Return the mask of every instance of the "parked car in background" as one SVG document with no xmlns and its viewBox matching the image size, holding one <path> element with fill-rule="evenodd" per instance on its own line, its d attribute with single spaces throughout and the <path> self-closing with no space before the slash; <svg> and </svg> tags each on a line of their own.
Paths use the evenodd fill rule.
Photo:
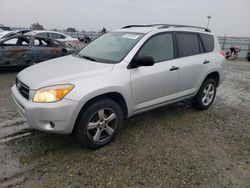
<svg viewBox="0 0 250 188">
<path fill-rule="evenodd" d="M 12 36 L 17 35 L 17 33 L 13 31 L 0 31 L 0 39 L 7 38 Z"/>
<path fill-rule="evenodd" d="M 49 38 L 58 40 L 66 43 L 75 48 L 79 48 L 80 46 L 80 41 L 76 38 L 74 38 L 72 37 L 59 32 L 54 31 L 42 30 L 35 30 L 31 31 L 25 34 L 30 35 L 39 36 L 43 37 L 47 37 Z"/>
<path fill-rule="evenodd" d="M 91 42 L 91 40 L 89 36 L 88 35 L 84 35 L 84 37 L 80 37 L 77 39 L 81 42 L 87 43 Z"/>
<path fill-rule="evenodd" d="M 157 25 L 147 25 L 127 26 L 121 29 L 104 34 L 80 50 L 77 54 L 52 60 L 27 68 L 17 75 L 16 83 L 12 88 L 12 96 L 18 110 L 26 119 L 32 128 L 52 133 L 69 134 L 73 132 L 81 145 L 94 149 L 101 147 L 111 142 L 122 128 L 124 119 L 143 112 L 186 99 L 192 99 L 194 106 L 198 109 L 203 110 L 208 109 L 215 99 L 217 87 L 224 81 L 225 56 L 222 52 L 217 38 L 209 29 L 191 26 L 159 24 Z"/>
<path fill-rule="evenodd" d="M 11 31 L 11 28 L 7 26 L 0 26 L 0 29 L 6 31 Z"/>
<path fill-rule="evenodd" d="M 0 70 L 7 70 L 19 68 L 24 68 L 31 65 L 47 60 L 58 57 L 67 55 L 72 53 L 75 51 L 73 48 L 69 47 L 62 42 L 55 40 L 47 38 L 36 36 L 20 35 L 16 35 L 0 41 Z"/>
</svg>

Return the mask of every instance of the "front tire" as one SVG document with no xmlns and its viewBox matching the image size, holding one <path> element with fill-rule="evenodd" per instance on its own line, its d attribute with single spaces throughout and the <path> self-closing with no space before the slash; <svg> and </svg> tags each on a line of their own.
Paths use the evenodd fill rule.
<svg viewBox="0 0 250 188">
<path fill-rule="evenodd" d="M 193 99 L 193 104 L 196 108 L 200 110 L 204 110 L 210 107 L 214 100 L 216 95 L 216 84 L 214 80 L 212 79 L 209 79 L 205 80 L 200 88 L 200 89 L 196 95 Z"/>
<path fill-rule="evenodd" d="M 102 99 L 104 100 L 99 100 L 95 102 L 90 105 L 82 112 L 80 114 L 79 120 L 76 125 L 75 134 L 78 142 L 83 146 L 92 149 L 96 149 L 104 146 L 110 143 L 116 136 L 119 131 L 120 131 L 123 124 L 123 115 L 121 107 L 117 103 L 112 100 L 108 99 Z"/>
</svg>

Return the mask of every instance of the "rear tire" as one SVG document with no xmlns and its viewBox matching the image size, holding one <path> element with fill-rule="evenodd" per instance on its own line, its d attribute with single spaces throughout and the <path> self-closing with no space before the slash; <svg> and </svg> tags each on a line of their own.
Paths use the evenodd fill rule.
<svg viewBox="0 0 250 188">
<path fill-rule="evenodd" d="M 106 145 L 113 141 L 117 134 L 121 130 L 123 123 L 123 115 L 121 107 L 117 103 L 112 100 L 108 99 L 103 99 L 95 102 L 89 105 L 84 111 L 80 113 L 79 121 L 77 122 L 76 127 L 74 132 L 77 140 L 81 145 L 90 149 L 97 149 Z"/>
<path fill-rule="evenodd" d="M 213 79 L 209 78 L 210 79 L 205 80 L 199 90 L 195 97 L 193 99 L 193 103 L 194 107 L 200 110 L 204 110 L 209 108 L 213 102 L 215 98 L 216 94 L 216 83 Z"/>
</svg>

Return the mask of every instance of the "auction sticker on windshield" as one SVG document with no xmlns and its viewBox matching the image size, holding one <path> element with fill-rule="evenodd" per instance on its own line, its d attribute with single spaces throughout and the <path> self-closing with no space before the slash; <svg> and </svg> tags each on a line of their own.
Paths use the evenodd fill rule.
<svg viewBox="0 0 250 188">
<path fill-rule="evenodd" d="M 138 38 L 139 36 L 140 38 L 140 35 L 130 34 L 127 34 L 123 35 L 123 38 L 133 39 L 134 40 Z"/>
</svg>

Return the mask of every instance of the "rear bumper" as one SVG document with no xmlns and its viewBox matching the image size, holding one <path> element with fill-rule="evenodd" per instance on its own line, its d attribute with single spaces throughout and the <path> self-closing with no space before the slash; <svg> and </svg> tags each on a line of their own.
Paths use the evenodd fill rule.
<svg viewBox="0 0 250 188">
<path fill-rule="evenodd" d="M 78 104 L 78 102 L 67 99 L 64 99 L 58 102 L 52 103 L 35 103 L 31 101 L 24 98 L 18 91 L 15 85 L 11 89 L 12 97 L 16 107 L 18 111 L 27 121 L 30 127 L 39 130 L 54 133 L 64 134 L 68 134 L 72 132 L 75 121 L 71 119 L 74 117 L 74 112 Z"/>
</svg>

